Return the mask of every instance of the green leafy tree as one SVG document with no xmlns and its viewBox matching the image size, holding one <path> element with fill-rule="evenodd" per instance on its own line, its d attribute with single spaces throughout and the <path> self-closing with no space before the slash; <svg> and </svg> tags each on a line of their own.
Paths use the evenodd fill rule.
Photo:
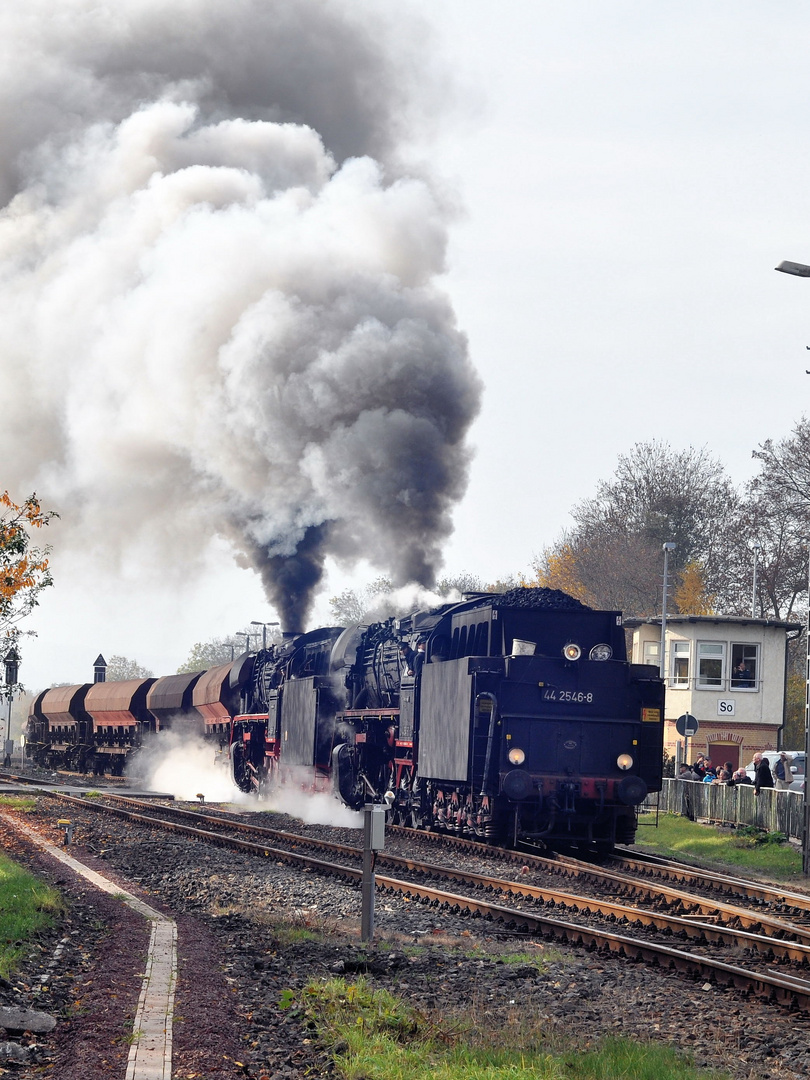
<svg viewBox="0 0 810 1080">
<path fill-rule="evenodd" d="M 379 577 L 366 586 L 358 590 L 348 588 L 338 595 L 330 598 L 329 603 L 333 624 L 337 626 L 348 626 L 364 622 L 369 614 L 382 597 L 390 594 L 393 590 L 393 583 L 386 577 Z"/>
<path fill-rule="evenodd" d="M 262 631 L 254 625 L 223 638 L 217 637 L 193 645 L 187 658 L 177 669 L 177 673 L 188 673 L 205 670 L 230 662 L 249 648 L 253 650 L 261 646 L 263 639 Z M 280 634 L 277 627 L 268 627 L 266 638 L 268 645 L 280 640 Z"/>
<path fill-rule="evenodd" d="M 362 623 L 374 618 L 379 618 L 380 601 L 394 591 L 393 583 L 386 577 L 379 577 L 363 588 L 359 589 L 349 588 L 329 600 L 332 619 L 335 625 L 344 626 Z M 440 596 L 448 596 L 473 592 L 492 591 L 490 586 L 484 584 L 479 576 L 468 572 L 462 572 L 455 575 L 448 575 L 440 580 L 433 591 Z"/>
<path fill-rule="evenodd" d="M 214 638 L 208 641 L 195 643 L 192 647 L 188 657 L 177 669 L 177 673 L 188 673 L 205 670 L 230 662 L 236 656 L 245 651 L 247 638 L 231 636 L 226 638 Z"/>
<path fill-rule="evenodd" d="M 136 661 L 120 655 L 114 655 L 109 659 L 106 671 L 106 681 L 120 681 L 153 677 L 154 673 L 141 665 Z"/>
<path fill-rule="evenodd" d="M 803 673 L 794 669 L 788 672 L 787 681 L 786 716 L 782 736 L 782 745 L 790 750 L 803 749 L 805 745 L 805 700 L 806 688 Z"/>
<path fill-rule="evenodd" d="M 489 587 L 483 583 L 481 578 L 477 575 L 465 571 L 458 574 L 446 576 L 438 581 L 435 590 L 439 595 L 446 596 L 452 593 L 464 594 L 489 591 Z"/>
</svg>

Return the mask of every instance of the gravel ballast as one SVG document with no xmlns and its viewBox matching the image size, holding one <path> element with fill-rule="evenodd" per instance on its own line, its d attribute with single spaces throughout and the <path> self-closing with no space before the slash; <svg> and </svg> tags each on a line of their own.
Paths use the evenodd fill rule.
<svg viewBox="0 0 810 1080">
<path fill-rule="evenodd" d="M 330 1061 L 300 1010 L 280 1007 L 281 998 L 315 979 L 359 976 L 442 1015 L 472 1009 L 482 1029 L 538 1023 L 551 1038 L 570 1038 L 583 1049 L 607 1034 L 659 1040 L 687 1052 L 696 1064 L 727 1070 L 733 1077 L 790 1080 L 810 1073 L 810 1019 L 726 989 L 620 959 L 507 934 L 491 924 L 378 893 L 374 943 L 360 943 L 360 889 L 319 876 L 104 817 L 89 809 L 70 810 L 76 833 L 70 854 L 177 919 L 179 972 L 174 1024 L 173 1080 L 222 1080 L 236 1076 L 276 1080 L 331 1075 Z M 69 902 L 65 919 L 34 943 L 17 978 L 0 987 L 0 1004 L 47 1011 L 59 1020 L 53 1033 L 10 1037 L 25 1049 L 28 1064 L 11 1066 L 17 1075 L 52 1075 L 64 1080 L 124 1077 L 131 1027 L 141 983 L 148 931 L 145 922 L 32 847 L 17 832 L 1 826 L 6 852 L 59 887 Z M 34 813 L 17 815 L 21 823 L 59 841 L 57 822 L 65 807 L 42 796 Z M 357 831 L 330 829 L 272 815 L 273 826 L 359 844 Z"/>
</svg>

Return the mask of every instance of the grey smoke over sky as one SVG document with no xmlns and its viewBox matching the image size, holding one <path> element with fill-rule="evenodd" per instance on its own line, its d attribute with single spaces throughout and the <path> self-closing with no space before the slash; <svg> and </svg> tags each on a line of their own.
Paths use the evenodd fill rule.
<svg viewBox="0 0 810 1080">
<path fill-rule="evenodd" d="M 23 6 L 0 4 L 0 201 L 0 375 L 4 389 L 0 446 L 4 483 L 21 496 L 33 489 L 63 516 L 54 541 L 103 552 L 109 562 L 149 565 L 152 576 L 193 565 L 213 536 L 227 536 L 238 556 L 258 569 L 285 627 L 301 630 L 327 554 L 348 565 L 363 557 L 402 583 L 432 584 L 451 525 L 450 512 L 465 489 L 470 454 L 464 438 L 479 408 L 480 386 L 449 303 L 435 281 L 444 269 L 448 210 L 422 171 L 404 167 L 409 126 L 421 123 L 430 68 L 418 86 L 413 61 L 423 30 L 413 22 L 383 25 L 363 3 L 235 0 L 215 11 L 205 0 L 33 1 Z"/>
</svg>

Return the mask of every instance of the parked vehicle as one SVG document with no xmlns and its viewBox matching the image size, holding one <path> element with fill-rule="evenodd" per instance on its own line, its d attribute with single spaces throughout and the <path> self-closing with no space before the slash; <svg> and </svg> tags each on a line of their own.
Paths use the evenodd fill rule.
<svg viewBox="0 0 810 1080">
<path fill-rule="evenodd" d="M 805 788 L 806 764 L 806 754 L 805 750 L 797 751 L 785 750 L 790 760 L 790 771 L 793 776 L 793 780 L 788 790 L 803 792 Z M 762 752 L 764 757 L 768 760 L 772 773 L 778 758 L 782 751 L 771 750 Z M 756 769 L 753 760 L 745 767 L 748 776 L 754 781 Z"/>
</svg>

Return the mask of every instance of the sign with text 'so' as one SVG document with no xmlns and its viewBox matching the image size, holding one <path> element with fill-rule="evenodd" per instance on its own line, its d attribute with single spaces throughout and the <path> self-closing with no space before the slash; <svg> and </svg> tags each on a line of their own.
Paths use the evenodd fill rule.
<svg viewBox="0 0 810 1080">
<path fill-rule="evenodd" d="M 683 737 L 691 737 L 698 733 L 699 727 L 699 721 L 692 715 L 687 713 L 678 717 L 676 721 L 676 730 L 679 735 Z"/>
</svg>

